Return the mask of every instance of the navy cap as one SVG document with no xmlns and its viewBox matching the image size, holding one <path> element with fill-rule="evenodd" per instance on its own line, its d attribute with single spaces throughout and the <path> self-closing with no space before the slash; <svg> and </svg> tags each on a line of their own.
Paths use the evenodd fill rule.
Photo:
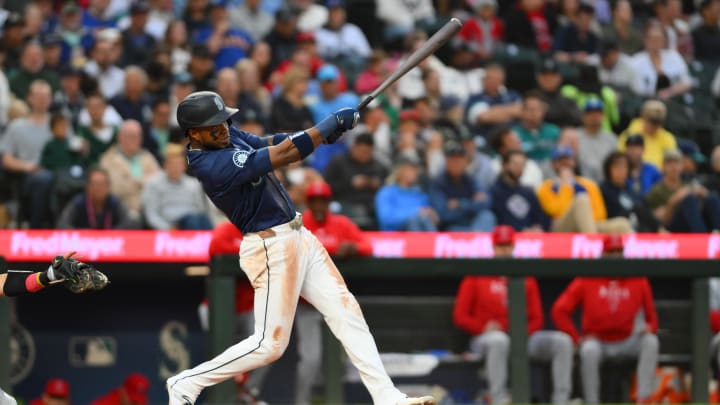
<svg viewBox="0 0 720 405">
<path fill-rule="evenodd" d="M 628 146 L 644 146 L 644 139 L 642 135 L 638 134 L 631 134 L 626 138 L 625 145 Z"/>
<path fill-rule="evenodd" d="M 74 76 L 81 76 L 82 74 L 82 70 L 76 67 L 69 65 L 65 65 L 60 68 L 58 73 L 59 73 L 60 78 L 62 78 Z"/>
<path fill-rule="evenodd" d="M 572 158 L 574 157 L 574 153 L 571 147 L 567 145 L 558 145 L 553 149 L 551 158 L 553 159 L 551 160 L 556 160 L 569 157 Z"/>
<path fill-rule="evenodd" d="M 465 151 L 463 147 L 457 142 L 453 141 L 447 141 L 443 149 L 445 156 L 451 157 L 449 156 L 463 156 L 465 155 Z"/>
<path fill-rule="evenodd" d="M 678 138 L 677 141 L 678 147 L 684 156 L 692 159 L 697 163 L 703 163 L 706 161 L 706 157 L 701 153 L 699 148 L 697 144 L 693 141 L 688 139 Z"/>
<path fill-rule="evenodd" d="M 346 5 L 344 0 L 327 0 L 325 1 L 325 5 L 328 9 L 337 8 L 345 8 L 345 4 Z"/>
<path fill-rule="evenodd" d="M 441 112 L 446 112 L 453 108 L 462 104 L 462 102 L 459 97 L 452 95 L 447 96 L 442 96 L 439 101 L 439 108 Z"/>
<path fill-rule="evenodd" d="M 63 41 L 62 37 L 58 34 L 54 33 L 47 33 L 41 37 L 41 43 L 43 47 L 50 47 L 62 45 Z"/>
<path fill-rule="evenodd" d="M 602 101 L 596 98 L 591 98 L 586 101 L 583 109 L 585 113 L 586 112 L 603 111 L 603 106 L 604 108 Z"/>
<path fill-rule="evenodd" d="M 551 57 L 544 57 L 540 62 L 538 69 L 538 73 L 542 74 L 545 73 L 559 73 L 559 68 L 558 63 Z"/>
<path fill-rule="evenodd" d="M 150 5 L 144 0 L 136 0 L 131 4 L 130 9 L 130 14 L 141 14 L 148 13 L 150 10 Z"/>
</svg>

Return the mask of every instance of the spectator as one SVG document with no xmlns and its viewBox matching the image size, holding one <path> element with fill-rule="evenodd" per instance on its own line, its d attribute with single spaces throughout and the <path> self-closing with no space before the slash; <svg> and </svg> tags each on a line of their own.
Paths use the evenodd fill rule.
<svg viewBox="0 0 720 405">
<path fill-rule="evenodd" d="M 649 97 L 655 96 L 664 100 L 683 94 L 691 89 L 691 81 L 687 66 L 681 55 L 672 48 L 666 49 L 666 42 L 663 30 L 659 25 L 650 25 L 645 29 L 644 50 L 633 55 L 631 61 L 636 77 L 632 90 L 638 95 Z"/>
<path fill-rule="evenodd" d="M 720 28 L 718 25 L 720 18 L 720 2 L 713 0 L 702 0 L 699 5 L 702 18 L 702 25 L 696 28 L 692 33 L 692 39 L 694 50 L 694 56 L 696 60 L 703 61 L 717 62 L 720 61 L 720 55 L 717 51 L 720 47 Z"/>
<path fill-rule="evenodd" d="M 455 301 L 453 312 L 453 321 L 456 326 L 472 336 L 470 343 L 470 350 L 485 360 L 485 374 L 488 380 L 490 399 L 490 404 L 506 404 L 509 400 L 506 394 L 507 374 L 510 347 L 508 307 L 507 278 L 500 276 L 469 276 L 462 279 Z M 551 363 L 553 379 L 553 403 L 561 404 L 568 403 L 571 390 L 571 380 L 573 356 L 573 345 L 569 336 L 563 332 L 541 330 L 544 325 L 543 312 L 539 289 L 536 279 L 528 276 L 525 280 L 525 295 L 527 316 L 528 356 L 533 359 Z M 493 232 L 494 257 L 499 258 L 511 258 L 514 246 L 514 232 L 511 227 L 502 225 L 495 228 Z"/>
<path fill-rule="evenodd" d="M 466 42 L 469 47 L 473 50 L 476 57 L 481 60 L 487 60 L 491 58 L 493 54 L 500 46 L 504 38 L 504 34 L 505 28 L 501 19 L 496 15 L 497 9 L 497 0 L 475 0 L 470 2 L 474 12 L 474 14 L 463 23 L 463 27 L 458 35 L 462 41 Z"/>
<path fill-rule="evenodd" d="M 63 56 L 63 61 L 73 64 L 79 60 L 84 58 L 84 42 L 93 35 L 82 25 L 82 9 L 75 3 L 69 2 L 64 4 L 60 12 L 58 22 L 55 31 L 62 38 L 64 43 Z"/>
<path fill-rule="evenodd" d="M 110 175 L 104 169 L 94 168 L 88 170 L 86 192 L 74 197 L 64 208 L 58 220 L 56 227 L 62 229 L 130 229 L 135 227 L 134 222 L 130 219 L 126 208 L 119 198 L 110 193 Z"/>
<path fill-rule="evenodd" d="M 522 151 L 522 143 L 519 137 L 515 131 L 508 127 L 501 127 L 495 130 L 491 138 L 491 146 L 495 154 L 492 164 L 493 171 L 496 175 L 502 171 L 502 157 L 512 151 Z M 519 183 L 524 186 L 533 189 L 539 186 L 543 180 L 543 173 L 538 164 L 533 160 L 526 160 L 522 174 L 519 179 Z"/>
<path fill-rule="evenodd" d="M 552 230 L 558 232 L 605 233 L 614 234 L 631 232 L 631 227 L 626 218 L 608 218 L 606 208 L 600 190 L 595 182 L 574 174 L 576 163 L 572 150 L 566 146 L 559 146 L 553 151 L 552 160 L 552 165 L 556 178 L 546 180 L 537 190 L 538 200 L 545 213 L 552 218 Z"/>
<path fill-rule="evenodd" d="M 231 68 L 222 68 L 217 73 L 217 82 L 215 91 L 220 95 L 226 105 L 232 108 L 237 108 L 239 99 L 240 88 L 239 84 L 238 75 L 235 69 Z"/>
<path fill-rule="evenodd" d="M 144 375 L 137 373 L 131 373 L 126 378 L 123 385 L 113 390 L 106 395 L 92 402 L 91 405 L 144 405 L 148 403 L 148 393 L 150 386 L 150 382 Z M 191 3 L 196 0 L 190 0 Z"/>
<path fill-rule="evenodd" d="M 43 51 L 44 67 L 49 71 L 51 71 L 57 74 L 61 67 L 67 64 L 62 59 L 63 47 L 65 46 L 62 37 L 55 33 L 46 33 L 41 38 L 41 43 Z"/>
<path fill-rule="evenodd" d="M 20 13 L 12 12 L 7 15 L 2 26 L 3 31 L 1 40 L 2 48 L 7 55 L 2 62 L 5 72 L 9 72 L 18 68 L 21 59 L 20 55 L 26 43 L 25 32 L 25 19 Z"/>
<path fill-rule="evenodd" d="M 253 40 L 251 36 L 247 33 L 231 26 L 226 7 L 223 3 L 211 3 L 209 17 L 210 26 L 200 29 L 193 38 L 194 42 L 205 45 L 214 57 L 214 66 L 216 71 L 228 67 L 234 66 L 237 61 L 244 58 L 248 55 Z"/>
<path fill-rule="evenodd" d="M 399 122 L 395 136 L 395 151 L 397 156 L 409 158 L 420 162 L 423 155 L 423 151 L 421 147 L 421 123 L 419 113 L 413 109 L 405 109 L 398 115 Z"/>
<path fill-rule="evenodd" d="M 291 132 L 301 130 L 312 126 L 314 121 L 313 115 L 311 111 L 304 102 L 303 98 L 308 88 L 308 78 L 305 72 L 291 68 L 285 75 L 283 79 L 283 85 L 281 95 L 274 100 L 272 107 L 270 118 L 270 132 Z"/>
<path fill-rule="evenodd" d="M 326 0 L 325 4 L 329 11 L 327 24 L 315 32 L 319 55 L 325 59 L 340 60 L 344 63 L 352 63 L 356 65 L 364 64 L 365 59 L 369 57 L 371 53 L 371 49 L 363 32 L 356 25 L 347 22 L 347 16 L 345 0 Z"/>
<path fill-rule="evenodd" d="M 555 58 L 559 61 L 567 63 L 573 62 L 580 63 L 585 63 L 589 55 L 595 54 L 597 50 L 598 37 L 591 30 L 591 26 L 594 16 L 594 6 L 582 2 L 579 6 L 577 15 L 572 23 L 562 27 L 556 32 L 553 44 Z"/>
<path fill-rule="evenodd" d="M 611 24 L 604 26 L 602 30 L 602 36 L 605 40 L 612 41 L 618 44 L 618 48 L 623 55 L 633 55 L 642 50 L 643 46 L 642 35 L 634 28 L 633 11 L 630 0 L 619 0 L 615 2 Z"/>
<path fill-rule="evenodd" d="M 297 30 L 297 15 L 288 7 L 282 7 L 275 12 L 275 22 L 272 31 L 266 36 L 264 40 L 267 44 L 271 53 L 271 58 L 268 69 L 270 72 L 276 69 L 281 62 L 290 59 L 297 46 L 296 40 Z"/>
<path fill-rule="evenodd" d="M 170 118 L 170 107 L 167 99 L 156 99 L 152 105 L 152 117 L 149 128 L 146 144 L 153 145 L 159 157 L 164 158 L 166 153 L 166 148 L 169 143 L 173 141 L 171 131 L 169 124 Z"/>
<path fill-rule="evenodd" d="M 706 162 L 705 156 L 701 153 L 697 144 L 693 140 L 679 138 L 677 142 L 679 150 L 682 154 L 683 158 L 681 176 L 683 182 L 689 183 L 699 181 L 698 176 L 698 167 Z"/>
<path fill-rule="evenodd" d="M 553 46 L 553 36 L 556 30 L 557 24 L 556 16 L 545 0 L 522 0 L 506 14 L 505 22 L 505 26 L 513 28 L 506 31 L 505 38 L 506 42 L 530 49 L 534 49 L 543 52 L 549 52 Z"/>
<path fill-rule="evenodd" d="M 527 158 L 521 150 L 510 150 L 502 155 L 502 170 L 491 190 L 492 210 L 496 218 L 498 225 L 507 225 L 518 231 L 542 231 L 548 227 L 550 221 L 543 211 L 533 189 L 522 184 L 520 180 L 526 166 Z"/>
<path fill-rule="evenodd" d="M 95 31 L 104 28 L 111 28 L 115 27 L 115 22 L 105 16 L 110 4 L 110 2 L 106 0 L 89 0 L 87 8 L 82 12 L 82 24 L 88 31 Z"/>
<path fill-rule="evenodd" d="M 420 0 L 416 2 L 410 3 L 400 0 L 386 0 L 377 2 L 376 15 L 384 24 L 384 38 L 389 41 L 395 40 L 403 37 L 415 28 L 433 22 L 436 17 L 432 0 Z"/>
<path fill-rule="evenodd" d="M 195 230 L 212 229 L 212 225 L 207 214 L 208 208 L 200 183 L 196 179 L 185 174 L 187 167 L 187 161 L 184 150 L 181 145 L 174 144 L 169 147 L 164 163 L 164 171 L 157 174 L 148 180 L 142 191 L 141 202 L 143 215 L 148 225 L 154 230 L 168 230 L 172 229 Z"/>
<path fill-rule="evenodd" d="M 65 169 L 75 166 L 79 166 L 83 163 L 80 151 L 83 145 L 82 138 L 78 138 L 70 133 L 70 126 L 68 120 L 64 115 L 57 113 L 51 116 L 49 123 L 52 138 L 44 145 L 39 162 L 40 166 L 50 171 Z"/>
<path fill-rule="evenodd" d="M 683 183 L 681 176 L 682 168 L 682 155 L 677 149 L 665 152 L 662 180 L 653 186 L 647 194 L 646 199 L 648 205 L 653 211 L 656 217 L 663 227 L 671 232 L 684 233 L 706 233 L 710 231 L 720 230 L 720 198 L 716 193 L 712 193 L 697 182 L 691 183 Z"/>
<path fill-rule="evenodd" d="M 123 53 L 121 59 L 121 66 L 137 65 L 142 66 L 149 62 L 150 56 L 154 51 L 156 46 L 156 39 L 146 31 L 150 9 L 150 5 L 144 0 L 135 0 L 130 7 L 130 24 L 128 28 L 123 31 L 121 40 Z"/>
<path fill-rule="evenodd" d="M 134 120 L 139 122 L 144 126 L 148 125 L 151 118 L 149 114 L 151 110 L 151 101 L 147 91 L 148 78 L 146 73 L 142 68 L 135 66 L 128 66 L 125 70 L 124 90 L 109 101 L 111 105 L 119 113 L 123 120 Z"/>
<path fill-rule="evenodd" d="M 237 112 L 232 118 L 234 122 L 240 130 L 254 134 L 261 135 L 261 136 L 267 133 L 265 129 L 263 121 L 259 111 L 249 108 Z"/>
<path fill-rule="evenodd" d="M 359 74 L 355 83 L 355 89 L 358 94 L 368 93 L 375 89 L 382 81 L 388 72 L 388 55 L 382 50 L 377 49 L 372 51 L 372 52 L 367 63 L 366 69 Z"/>
<path fill-rule="evenodd" d="M 434 179 L 430 186 L 429 194 L 431 203 L 439 218 L 441 228 L 450 231 L 481 231 L 488 232 L 492 230 L 495 225 L 495 218 L 491 210 L 491 198 L 484 188 L 475 182 L 466 172 L 468 162 L 465 151 L 460 144 L 450 141 L 445 147 L 445 158 L 446 166 L 444 172 Z"/>
<path fill-rule="evenodd" d="M 179 125 L 177 121 L 177 106 L 181 101 L 195 90 L 192 77 L 189 73 L 184 72 L 174 76 L 174 84 L 172 87 L 169 101 L 170 105 L 169 124 L 172 129 L 178 129 Z"/>
<path fill-rule="evenodd" d="M 126 120 L 118 130 L 117 143 L 108 149 L 101 157 L 100 166 L 109 172 L 113 195 L 117 195 L 128 209 L 128 214 L 132 220 L 138 220 L 140 216 L 140 199 L 142 190 L 148 179 L 160 170 L 157 161 L 150 152 L 142 148 L 142 129 L 139 123 L 133 120 Z"/>
<path fill-rule="evenodd" d="M 49 214 L 48 195 L 50 195 L 53 178 L 52 173 L 41 169 L 39 165 L 44 145 L 52 138 L 49 124 L 50 118 L 49 109 L 51 101 L 51 89 L 48 83 L 41 80 L 36 80 L 30 84 L 27 97 L 27 102 L 31 110 L 27 117 L 19 118 L 10 123 L 0 141 L 0 151 L 2 151 L 2 167 L 4 171 L 18 178 L 21 183 L 21 200 L 20 204 L 25 206 L 29 215 L 30 227 L 34 229 L 41 228 L 47 228 L 49 224 Z"/>
<path fill-rule="evenodd" d="M 117 53 L 115 49 L 115 44 L 112 40 L 106 39 L 100 39 L 95 42 L 91 54 L 91 59 L 84 67 L 84 71 L 88 76 L 97 80 L 100 92 L 105 98 L 109 100 L 122 92 L 124 86 L 125 72 L 116 65 L 117 57 Z"/>
<path fill-rule="evenodd" d="M 182 16 L 182 18 L 186 27 L 190 38 L 194 37 L 199 31 L 206 28 L 210 25 L 208 19 L 209 6 L 210 0 L 189 0 L 185 3 L 185 7 Z"/>
<path fill-rule="evenodd" d="M 47 82 L 51 87 L 53 93 L 59 89 L 59 79 L 56 72 L 46 69 L 45 66 L 43 51 L 40 45 L 34 42 L 29 42 L 22 50 L 19 68 L 8 73 L 8 80 L 11 92 L 19 99 L 26 99 L 28 94 L 30 85 L 37 80 L 41 80 Z"/>
<path fill-rule="evenodd" d="M 583 118 L 583 126 L 578 129 L 579 144 L 578 153 L 578 160 L 580 164 L 580 173 L 584 176 L 598 183 L 603 180 L 603 162 L 608 155 L 617 149 L 617 140 L 614 134 L 603 129 L 602 125 L 604 120 L 603 105 L 602 101 L 595 99 L 590 99 L 585 102 Z"/>
<path fill-rule="evenodd" d="M 399 159 L 391 176 L 392 180 L 379 190 L 375 198 L 375 204 L 380 230 L 385 231 L 436 231 L 439 220 L 438 215 L 431 206 L 428 196 L 418 185 L 419 165 L 417 161 L 408 158 Z M 401 210 L 397 209 L 402 206 Z"/>
<path fill-rule="evenodd" d="M 106 124 L 104 118 L 108 107 L 103 96 L 99 94 L 92 94 L 87 96 L 86 103 L 87 112 L 90 119 L 90 123 L 86 125 L 80 125 L 78 132 L 80 136 L 84 138 L 87 144 L 87 161 L 88 165 L 94 165 L 98 163 L 102 154 L 116 141 L 117 126 Z"/>
<path fill-rule="evenodd" d="M 676 51 L 682 55 L 688 60 L 692 59 L 692 39 L 686 21 L 677 22 L 683 18 L 682 11 L 682 0 L 654 0 L 653 5 L 656 19 L 652 22 L 657 24 L 664 30 L 667 48 Z"/>
<path fill-rule="evenodd" d="M 83 74 L 81 70 L 71 67 L 66 67 L 59 70 L 60 82 L 60 91 L 56 92 L 54 96 L 53 105 L 54 109 L 58 110 L 70 118 L 72 127 L 78 130 L 79 126 L 78 118 L 86 103 L 85 97 L 80 87 Z"/>
<path fill-rule="evenodd" d="M 162 46 L 170 50 L 171 54 L 171 70 L 173 75 L 178 75 L 186 71 L 191 58 L 191 55 L 188 49 L 187 32 L 185 24 L 182 20 L 173 20 L 168 23 L 165 33 L 164 42 Z"/>
<path fill-rule="evenodd" d="M 471 96 L 468 100 L 466 106 L 466 113 L 468 125 L 475 130 L 475 133 L 487 137 L 493 125 L 507 125 L 512 123 L 520 116 L 522 109 L 521 98 L 514 90 L 508 90 L 505 86 L 505 72 L 503 66 L 496 64 L 492 64 L 485 67 L 485 74 L 483 78 L 483 89 L 482 93 Z"/>
<path fill-rule="evenodd" d="M 677 145 L 674 135 L 665 129 L 663 126 L 667 113 L 665 105 L 662 101 L 654 100 L 648 100 L 643 104 L 640 117 L 632 120 L 629 126 L 620 136 L 618 140 L 618 148 L 621 152 L 625 149 L 625 145 L 628 135 L 640 134 L 643 138 L 644 146 L 643 160 L 655 165 L 656 168 L 661 168 L 663 160 L 664 153 L 669 150 L 673 150 L 677 149 Z"/>
<path fill-rule="evenodd" d="M 552 307 L 551 316 L 557 328 L 569 335 L 579 347 L 581 376 L 585 403 L 596 404 L 600 399 L 600 365 L 604 359 L 637 357 L 638 403 L 644 403 L 652 393 L 659 351 L 659 343 L 657 335 L 658 321 L 650 285 L 646 278 L 585 278 L 579 277 L 574 279 L 558 298 Z M 577 331 L 571 316 L 580 305 L 582 309 L 582 332 Z M 641 330 L 634 332 L 635 317 L 641 309 L 644 313 L 645 325 Z M 605 255 L 622 256 L 622 243 L 604 243 L 615 250 Z M 622 241 L 619 237 L 608 236 L 617 241 Z"/>
<path fill-rule="evenodd" d="M 634 134 L 627 137 L 625 143 L 625 152 L 628 156 L 629 166 L 628 187 L 637 194 L 644 197 L 651 187 L 662 178 L 660 171 L 653 165 L 643 160 L 644 150 L 644 137 L 638 134 Z"/>
<path fill-rule="evenodd" d="M 253 42 L 258 41 L 265 37 L 272 29 L 274 23 L 274 19 L 272 15 L 268 13 L 260 7 L 261 0 L 245 0 L 243 5 L 229 6 L 229 16 L 232 27 L 248 33 L 252 38 Z"/>
<path fill-rule="evenodd" d="M 316 3 L 312 0 L 290 0 L 286 3 L 298 14 L 298 27 L 299 31 L 304 32 L 316 31 L 326 24 L 328 21 L 328 9 L 322 5 Z"/>
<path fill-rule="evenodd" d="M 309 106 L 312 113 L 314 122 L 319 122 L 330 113 L 344 107 L 357 105 L 360 101 L 355 94 L 347 92 L 341 93 L 338 88 L 339 69 L 333 65 L 326 64 L 317 71 L 317 78 L 320 83 L 320 88 L 321 98 Z M 342 139 L 331 145 L 324 145 L 318 148 L 313 155 L 311 162 L 312 167 L 322 173 L 333 155 L 344 153 L 347 148 Z"/>
<path fill-rule="evenodd" d="M 545 116 L 546 121 L 561 127 L 572 126 L 578 126 L 581 122 L 581 114 L 578 106 L 576 102 L 562 94 L 561 87 L 563 83 L 563 79 L 556 61 L 551 58 L 543 58 L 540 62 L 536 75 L 536 79 L 538 86 L 537 92 L 541 94 L 547 106 L 547 110 Z"/>
<path fill-rule="evenodd" d="M 559 138 L 560 130 L 558 126 L 545 122 L 545 115 L 547 111 L 547 106 L 541 94 L 532 92 L 527 94 L 523 100 L 519 124 L 514 127 L 514 131 L 518 134 L 522 143 L 522 148 L 530 158 L 540 163 L 548 160 Z"/>
<path fill-rule="evenodd" d="M 589 65 L 583 65 L 579 67 L 579 75 L 576 85 L 564 85 L 561 89 L 561 94 L 570 99 L 574 100 L 579 108 L 584 108 L 586 102 L 591 99 L 598 99 L 602 102 L 603 112 L 602 129 L 608 132 L 613 132 L 613 126 L 618 124 L 620 120 L 620 115 L 616 93 L 612 88 L 602 85 L 599 79 L 597 67 Z"/>
<path fill-rule="evenodd" d="M 341 205 L 341 212 L 348 216 L 362 228 L 371 229 L 375 226 L 375 215 L 373 202 L 376 194 L 387 174 L 387 169 L 373 158 L 374 139 L 370 133 L 361 133 L 354 137 L 348 152 L 334 157 L 329 163 L 325 171 L 325 177 L 335 192 L 335 198 Z"/>
<path fill-rule="evenodd" d="M 269 92 L 262 84 L 260 80 L 260 73 L 256 62 L 250 59 L 245 59 L 238 62 L 235 68 L 238 74 L 240 90 L 238 105 L 240 110 L 256 107 L 261 114 L 263 121 L 266 120 L 270 113 L 273 100 Z"/>
<path fill-rule="evenodd" d="M 599 80 L 602 85 L 608 86 L 615 90 L 623 91 L 630 90 L 634 84 L 635 78 L 635 73 L 629 57 L 623 53 L 621 53 L 617 43 L 608 41 L 600 42 L 598 55 L 589 58 L 588 62 L 597 67 Z"/>
<path fill-rule="evenodd" d="M 704 179 L 703 184 L 707 189 L 716 193 L 720 194 L 720 144 L 713 149 L 710 161 L 711 173 L 707 174 Z"/>
<path fill-rule="evenodd" d="M 42 396 L 33 400 L 28 404 L 33 405 L 71 405 L 70 396 L 70 385 L 66 380 L 57 378 L 50 378 L 47 382 Z"/>
<path fill-rule="evenodd" d="M 215 82 L 214 61 L 211 53 L 205 45 L 193 45 L 191 52 L 191 58 L 187 70 L 190 74 L 192 78 L 192 83 L 196 91 L 208 91 L 215 88 Z"/>
<path fill-rule="evenodd" d="M 603 163 L 604 179 L 600 187 L 607 212 L 608 217 L 623 217 L 628 218 L 634 229 L 639 232 L 658 232 L 658 223 L 651 211 L 648 208 L 642 196 L 630 187 L 629 182 L 629 173 L 630 161 L 627 155 L 616 151 L 609 154 Z"/>
</svg>

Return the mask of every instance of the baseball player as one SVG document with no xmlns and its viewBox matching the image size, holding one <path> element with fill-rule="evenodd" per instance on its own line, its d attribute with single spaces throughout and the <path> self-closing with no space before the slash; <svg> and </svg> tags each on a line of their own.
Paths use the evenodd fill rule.
<svg viewBox="0 0 720 405">
<path fill-rule="evenodd" d="M 453 318 L 455 325 L 473 336 L 470 343 L 471 350 L 485 359 L 485 371 L 488 381 L 490 393 L 490 403 L 495 404 L 507 403 L 506 389 L 510 340 L 508 335 L 507 278 L 500 276 L 470 276 L 464 278 L 460 285 L 454 308 Z M 551 363 L 553 379 L 553 403 L 563 404 L 568 403 L 571 390 L 571 378 L 573 355 L 573 346 L 570 337 L 562 332 L 541 330 L 544 324 L 542 306 L 537 281 L 532 277 L 526 277 L 525 283 L 528 323 L 528 355 L 533 359 Z M 514 245 L 514 229 L 506 225 L 499 225 L 493 231 L 493 241 L 495 257 L 512 257 Z"/>
<path fill-rule="evenodd" d="M 303 159 L 322 143 L 333 143 L 357 124 L 359 113 L 355 108 L 341 108 L 305 131 L 262 138 L 233 127 L 230 120 L 237 110 L 225 106 L 221 98 L 214 92 L 195 92 L 186 97 L 178 106 L 177 116 L 179 124 L 189 138 L 188 153 L 189 164 L 211 199 L 245 235 L 240 247 L 240 265 L 255 289 L 255 331 L 253 335 L 231 347 L 217 357 L 168 379 L 167 384 L 170 405 L 192 405 L 204 388 L 277 360 L 287 347 L 298 300 L 301 295 L 320 312 L 334 334 L 342 343 L 352 363 L 358 369 L 375 405 L 409 404 L 428 405 L 436 403 L 433 397 L 409 398 L 396 388 L 385 371 L 376 346 L 359 306 L 322 244 L 305 228 L 286 191 L 275 176 L 273 170 Z"/>
<path fill-rule="evenodd" d="M 637 393 L 638 403 L 648 403 L 653 390 L 653 382 L 658 361 L 659 343 L 657 335 L 658 321 L 650 285 L 646 278 L 594 278 L 578 277 L 573 280 L 553 305 L 551 315 L 556 327 L 571 336 L 574 342 L 579 345 L 581 374 L 585 403 L 599 403 L 600 381 L 600 366 L 603 359 L 629 357 L 638 359 L 637 368 Z M 617 235 L 607 235 L 604 242 L 604 256 L 622 256 L 623 247 L 622 238 Z M 576 328 L 571 315 L 580 305 L 582 309 L 582 334 Z M 644 325 L 640 328 L 635 327 L 636 316 L 641 309 L 644 314 Z"/>
<path fill-rule="evenodd" d="M 90 290 L 98 290 L 104 288 L 109 282 L 106 276 L 92 267 L 71 257 L 77 252 L 70 252 L 62 256 L 56 256 L 46 271 L 36 272 L 28 270 L 8 270 L 0 274 L 0 296 L 15 297 L 35 293 L 49 286 L 56 284 L 62 284 L 73 292 L 80 293 Z M 15 405 L 16 401 L 11 396 L 0 389 L 0 405 Z M 6 270 L 0 267 L 0 272 Z"/>
</svg>

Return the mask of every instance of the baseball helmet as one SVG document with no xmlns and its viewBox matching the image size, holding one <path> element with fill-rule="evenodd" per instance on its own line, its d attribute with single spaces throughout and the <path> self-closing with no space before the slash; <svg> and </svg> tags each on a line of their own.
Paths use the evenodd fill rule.
<svg viewBox="0 0 720 405">
<path fill-rule="evenodd" d="M 322 181 L 315 181 L 308 186 L 306 192 L 306 199 L 316 198 L 320 198 L 329 199 L 332 197 L 332 192 L 330 186 L 326 182 Z"/>
<path fill-rule="evenodd" d="M 178 106 L 177 113 L 177 120 L 182 130 L 186 131 L 191 128 L 212 126 L 220 124 L 229 120 L 231 116 L 238 112 L 237 109 L 226 107 L 222 99 L 217 93 L 209 91 L 200 91 L 189 94 Z"/>
<path fill-rule="evenodd" d="M 515 233 L 514 229 L 510 226 L 504 225 L 499 225 L 494 228 L 492 235 L 493 244 L 498 246 L 511 245 L 514 243 L 514 239 Z"/>
</svg>

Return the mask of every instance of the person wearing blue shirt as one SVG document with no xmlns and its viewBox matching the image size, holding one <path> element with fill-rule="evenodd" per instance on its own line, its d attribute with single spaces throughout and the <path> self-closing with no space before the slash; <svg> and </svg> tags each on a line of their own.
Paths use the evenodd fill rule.
<svg viewBox="0 0 720 405">
<path fill-rule="evenodd" d="M 338 68 L 333 65 L 327 64 L 320 67 L 317 72 L 316 76 L 319 83 L 320 91 L 320 99 L 310 105 L 310 109 L 313 115 L 314 122 L 318 122 L 332 112 L 344 106 L 354 106 L 359 103 L 359 99 L 355 94 L 348 92 L 339 93 L 338 88 L 338 82 L 340 75 Z M 334 156 L 340 154 L 347 152 L 347 145 L 341 141 L 331 145 L 321 145 L 313 155 L 310 164 L 313 168 L 322 173 L 327 165 Z"/>
<path fill-rule="evenodd" d="M 110 19 L 106 19 L 104 15 L 110 2 L 99 0 L 92 0 L 87 9 L 82 12 L 82 26 L 88 30 L 91 31 L 104 28 L 114 28 L 116 25 L 115 21 Z"/>
<path fill-rule="evenodd" d="M 419 162 L 409 158 L 401 158 L 396 165 L 393 175 L 395 182 L 384 186 L 376 193 L 375 201 L 376 213 L 380 230 L 385 231 L 436 231 L 439 218 L 436 212 L 432 207 L 428 195 L 418 186 Z"/>
<path fill-rule="evenodd" d="M 629 159 L 630 165 L 630 172 L 627 180 L 629 188 L 641 196 L 645 196 L 652 186 L 656 183 L 661 180 L 662 176 L 660 172 L 654 165 L 643 160 L 644 146 L 644 139 L 642 135 L 629 135 L 626 140 L 626 153 Z"/>
<path fill-rule="evenodd" d="M 227 11 L 224 5 L 220 2 L 211 5 L 209 16 L 210 25 L 199 29 L 193 39 L 195 43 L 205 44 L 211 53 L 215 55 L 215 70 L 218 71 L 223 68 L 228 67 L 234 67 L 238 60 L 243 59 L 247 56 L 253 42 L 252 38 L 248 33 L 236 28 L 232 28 Z"/>
<path fill-rule="evenodd" d="M 343 345 L 353 365 L 358 369 L 375 405 L 436 405 L 433 397 L 409 398 L 396 388 L 385 370 L 377 348 L 357 302 L 322 244 L 303 224 L 302 216 L 297 212 L 286 190 L 274 174 L 274 170 L 304 159 L 321 143 L 333 143 L 359 122 L 359 112 L 354 108 L 343 108 L 334 112 L 311 128 L 291 134 L 278 134 L 268 137 L 261 137 L 232 127 L 230 119 L 238 110 L 226 107 L 218 93 L 203 91 L 190 94 L 178 106 L 177 117 L 179 125 L 189 139 L 188 150 L 189 165 L 212 201 L 244 235 L 240 250 L 240 266 L 254 287 L 255 331 L 253 335 L 232 346 L 214 358 L 168 379 L 166 383 L 170 405 L 193 405 L 203 389 L 277 360 L 287 348 L 299 298 L 303 297 L 321 313 L 331 330 Z"/>
</svg>

